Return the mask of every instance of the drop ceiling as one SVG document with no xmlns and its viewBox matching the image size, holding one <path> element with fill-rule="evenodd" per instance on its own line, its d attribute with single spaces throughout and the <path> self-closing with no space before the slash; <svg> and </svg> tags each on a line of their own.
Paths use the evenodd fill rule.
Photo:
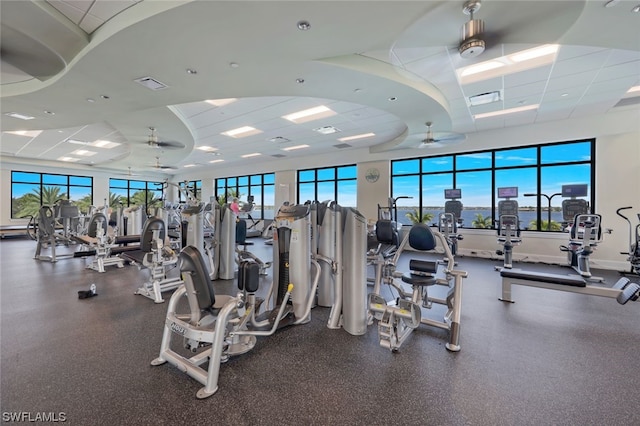
<svg viewBox="0 0 640 426">
<path fill-rule="evenodd" d="M 607 114 L 618 108 L 639 109 L 640 92 L 628 92 L 640 83 L 640 14 L 631 11 L 640 1 L 617 1 L 605 8 L 607 1 L 484 1 L 474 17 L 485 22 L 487 49 L 476 58 L 463 60 L 457 51 L 461 28 L 469 18 L 462 11 L 463 1 L 251 2 L 185 1 L 55 1 L 41 2 L 0 2 L 3 29 L 1 147 L 3 163 L 16 158 L 65 166 L 61 159 L 83 148 L 68 139 L 84 141 L 109 140 L 119 145 L 110 149 L 94 147 L 97 154 L 78 157 L 73 166 L 107 170 L 154 170 L 157 163 L 174 166 L 176 170 L 161 170 L 162 174 L 183 173 L 185 167 L 206 168 L 218 163 L 237 168 L 272 160 L 321 155 L 355 149 L 383 152 L 417 148 L 426 133 L 426 121 L 433 122 L 434 133 L 458 138 L 455 150 L 464 149 L 464 135 L 507 127 Z M 560 44 L 553 61 L 543 66 L 463 84 L 455 71 L 462 67 L 491 60 L 545 44 Z M 48 70 L 63 66 L 55 75 L 38 75 L 37 61 L 4 54 L 27 39 L 42 51 L 54 52 Z M 323 104 L 337 114 L 298 125 L 284 119 L 284 115 Z M 148 143 L 150 126 L 156 128 L 160 140 L 181 142 L 183 149 L 153 148 Z M 473 115 L 529 105 L 540 105 L 534 110 L 482 119 Z M 499 102 L 470 107 L 469 97 L 494 91 L 500 94 Z M 222 132 L 249 125 L 261 132 L 245 138 L 230 138 Z M 148 76 L 167 86 L 153 91 L 134 81 Z M 231 98 L 236 100 L 220 107 L 204 101 Z M 313 129 L 332 126 L 340 131 L 324 135 Z M 32 120 L 22 120 L 5 115 L 12 112 L 33 116 Z M 7 131 L 43 130 L 36 137 Z M 21 16 L 27 23 L 18 29 L 10 16 Z M 338 139 L 368 133 L 375 135 L 345 142 Z M 310 25 L 306 31 L 297 28 L 302 20 Z M 74 39 L 74 49 L 60 41 Z M 39 28 L 28 26 L 30 15 Z M 284 150 L 302 144 L 308 148 Z M 53 34 L 50 41 L 41 34 Z"/>
</svg>

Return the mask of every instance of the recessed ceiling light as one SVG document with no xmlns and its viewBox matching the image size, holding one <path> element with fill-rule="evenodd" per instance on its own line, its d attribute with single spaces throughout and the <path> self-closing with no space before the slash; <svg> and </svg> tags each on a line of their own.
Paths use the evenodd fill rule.
<svg viewBox="0 0 640 426">
<path fill-rule="evenodd" d="M 28 130 L 23 130 L 21 131 L 7 131 L 3 132 L 3 133 L 29 137 L 33 138 L 38 136 L 42 131 L 40 130 L 26 131 Z"/>
<path fill-rule="evenodd" d="M 105 100 L 111 99 L 110 98 L 110 96 L 106 95 L 100 95 L 101 98 Z"/>
<path fill-rule="evenodd" d="M 259 153 L 255 152 L 257 153 L 252 153 L 243 155 L 240 157 L 245 158 L 249 158 L 259 156 L 262 154 L 260 153 Z"/>
<path fill-rule="evenodd" d="M 215 106 L 220 107 L 234 102 L 238 99 L 236 98 L 226 98 L 222 99 L 206 100 L 205 102 Z"/>
<path fill-rule="evenodd" d="M 230 62 L 232 63 L 229 63 L 229 66 L 232 68 L 239 68 L 239 64 L 234 62 Z"/>
<path fill-rule="evenodd" d="M 55 112 L 50 111 L 48 110 L 44 110 L 43 112 L 48 115 L 55 115 Z"/>
<path fill-rule="evenodd" d="M 262 131 L 253 127 L 249 126 L 244 126 L 239 128 L 234 129 L 220 133 L 223 135 L 235 138 L 245 137 L 257 134 L 262 133 Z"/>
<path fill-rule="evenodd" d="M 631 12 L 636 13 L 640 13 L 640 5 L 638 5 L 633 8 L 632 8 Z"/>
<path fill-rule="evenodd" d="M 305 82 L 306 81 L 302 78 L 297 78 L 296 81 L 298 84 L 301 84 Z"/>
<path fill-rule="evenodd" d="M 554 54 L 559 50 L 559 45 L 553 44 L 549 44 L 530 49 L 525 50 L 508 56 L 510 60 L 517 63 L 534 59 L 544 56 Z"/>
<path fill-rule="evenodd" d="M 334 133 L 341 132 L 341 130 L 332 126 L 325 126 L 313 129 L 313 131 L 317 132 L 324 135 L 332 134 Z"/>
<path fill-rule="evenodd" d="M 391 101 L 396 101 L 397 99 L 397 97 L 393 96 L 394 97 L 389 97 L 388 100 Z"/>
<path fill-rule="evenodd" d="M 72 151 L 71 154 L 83 156 L 92 156 L 98 153 L 96 152 L 83 149 Z"/>
<path fill-rule="evenodd" d="M 108 141 L 109 140 L 97 140 L 89 144 L 91 146 L 108 149 L 111 149 L 117 146 L 122 145 L 120 143 Z"/>
<path fill-rule="evenodd" d="M 66 142 L 73 144 L 84 145 L 88 145 L 89 143 L 90 142 L 78 140 L 72 139 L 67 139 Z"/>
<path fill-rule="evenodd" d="M 460 74 L 461 77 L 465 77 L 471 75 L 484 72 L 505 66 L 506 64 L 496 61 L 488 61 L 477 64 L 463 68 Z"/>
<path fill-rule="evenodd" d="M 95 99 L 91 98 L 87 98 L 86 101 L 90 103 L 95 103 Z"/>
<path fill-rule="evenodd" d="M 347 137 L 339 138 L 338 140 L 342 142 L 360 139 L 375 136 L 375 133 L 363 133 L 365 134 L 361 134 Z"/>
<path fill-rule="evenodd" d="M 302 31 L 305 31 L 310 29 L 310 23 L 307 21 L 302 20 L 297 23 L 297 28 Z"/>
<path fill-rule="evenodd" d="M 306 144 L 301 144 L 303 145 L 299 145 L 283 148 L 281 149 L 285 151 L 290 151 L 295 150 L 307 148 L 310 146 Z"/>
<path fill-rule="evenodd" d="M 35 117 L 13 112 L 9 112 L 9 113 L 4 114 L 10 117 L 25 120 L 30 120 L 35 118 Z"/>
<path fill-rule="evenodd" d="M 226 160 L 222 159 L 217 159 L 209 161 L 209 163 L 216 163 L 223 162 Z"/>
<path fill-rule="evenodd" d="M 627 92 L 627 93 L 631 93 L 640 91 L 640 85 L 636 85 L 638 86 L 634 86 L 630 88 Z"/>
<path fill-rule="evenodd" d="M 331 116 L 338 114 L 326 106 L 321 105 L 316 107 L 315 107 L 282 116 L 285 119 L 293 122 L 298 124 L 323 118 Z"/>
<path fill-rule="evenodd" d="M 194 167 L 197 165 L 195 164 L 187 164 L 182 167 L 186 168 Z"/>
<path fill-rule="evenodd" d="M 540 104 L 534 104 L 536 105 L 531 105 L 507 109 L 484 113 L 473 115 L 474 119 L 478 119 L 491 117 L 515 113 L 522 112 L 530 110 L 534 110 L 538 108 Z"/>
<path fill-rule="evenodd" d="M 77 158 L 66 156 L 62 156 L 57 159 L 58 161 L 73 162 L 79 161 L 79 158 Z"/>
<path fill-rule="evenodd" d="M 189 68 L 187 70 L 186 68 L 186 73 L 192 75 L 193 75 L 197 74 L 197 70 Z"/>
<path fill-rule="evenodd" d="M 605 3 L 604 7 L 609 8 L 614 6 L 621 0 L 610 0 Z"/>
<path fill-rule="evenodd" d="M 214 147 L 208 146 L 199 146 L 195 148 L 197 149 L 206 152 L 213 152 L 218 150 L 219 149 Z"/>
<path fill-rule="evenodd" d="M 569 95 L 568 93 L 563 93 L 562 92 L 561 97 L 565 97 Z"/>
</svg>

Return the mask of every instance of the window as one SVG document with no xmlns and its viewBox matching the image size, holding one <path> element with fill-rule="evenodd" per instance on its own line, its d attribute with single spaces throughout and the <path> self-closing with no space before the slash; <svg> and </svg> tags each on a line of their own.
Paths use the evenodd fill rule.
<svg viewBox="0 0 640 426">
<path fill-rule="evenodd" d="M 42 205 L 52 205 L 61 199 L 70 200 L 79 207 L 81 213 L 87 214 L 93 202 L 92 196 L 93 178 L 84 176 L 50 174 L 16 171 L 11 171 L 11 218 L 19 218 L 36 215 Z"/>
<path fill-rule="evenodd" d="M 246 202 L 249 196 L 253 196 L 254 200 L 253 210 L 250 214 L 254 220 L 267 219 L 273 219 L 275 214 L 275 173 L 269 173 L 267 174 L 261 174 L 221 178 L 216 179 L 215 184 L 215 195 L 221 203 L 230 202 L 233 197 L 238 197 L 241 203 Z"/>
<path fill-rule="evenodd" d="M 595 197 L 592 189 L 595 179 L 595 140 L 585 140 L 505 149 L 491 150 L 461 154 L 391 161 L 391 197 L 410 196 L 398 200 L 398 222 L 408 225 L 420 214 L 430 217 L 427 223 L 436 223 L 438 213 L 444 211 L 444 189 L 453 188 L 461 189 L 464 208 L 462 215 L 463 226 L 481 228 L 494 227 L 498 216 L 497 187 L 518 186 L 519 219 L 523 228 L 542 231 L 561 231 L 563 226 L 561 190 L 563 185 L 576 184 L 588 184 L 587 200 L 593 213 Z"/>
<path fill-rule="evenodd" d="M 161 207 L 164 196 L 164 184 L 161 182 L 155 182 L 119 179 L 110 179 L 109 188 L 109 206 L 115 208 L 121 203 L 126 207 L 133 206 L 138 206 L 145 205 L 147 210 L 154 207 Z"/>
<path fill-rule="evenodd" d="M 346 207 L 357 207 L 357 167 L 353 165 L 301 170 L 298 171 L 297 198 L 301 204 L 307 201 L 335 201 L 340 205 Z"/>
<path fill-rule="evenodd" d="M 199 180 L 194 181 L 186 181 L 186 189 L 190 191 L 191 193 L 196 199 L 201 201 L 202 182 L 203 181 Z M 183 195 L 181 191 L 178 191 L 178 199 L 181 203 L 187 201 Z"/>
</svg>

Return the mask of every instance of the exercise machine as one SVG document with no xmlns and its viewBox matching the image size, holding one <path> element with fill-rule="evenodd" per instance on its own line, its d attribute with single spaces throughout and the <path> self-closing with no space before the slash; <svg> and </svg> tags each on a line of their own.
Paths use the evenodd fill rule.
<svg viewBox="0 0 640 426">
<path fill-rule="evenodd" d="M 459 200 L 461 197 L 461 189 L 452 189 L 444 189 L 444 197 L 446 200 L 444 208 L 444 212 L 439 214 L 438 225 L 438 230 L 445 238 L 453 255 L 456 256 L 458 249 L 458 241 L 463 240 L 463 236 L 459 233 L 458 228 L 463 226 L 463 219 L 461 218 L 463 207 L 463 203 Z"/>
<path fill-rule="evenodd" d="M 513 247 L 521 244 L 521 240 L 520 223 L 518 213 L 518 204 L 517 200 L 513 199 L 518 197 L 518 187 L 502 187 L 497 189 L 499 201 L 498 206 L 497 241 L 503 246 L 503 250 L 497 250 L 496 255 L 504 255 L 503 268 L 512 268 L 512 263 Z"/>
<path fill-rule="evenodd" d="M 627 259 L 630 263 L 630 273 L 640 275 L 640 212 L 637 216 L 639 222 L 634 229 L 630 220 L 626 216 L 621 213 L 624 210 L 633 209 L 630 205 L 629 207 L 622 207 L 616 210 L 616 214 L 624 219 L 628 223 L 629 231 L 629 247 L 627 252 L 620 252 L 623 254 L 628 255 Z"/>
<path fill-rule="evenodd" d="M 41 206 L 34 221 L 37 225 L 36 232 L 36 250 L 33 259 L 55 263 L 58 259 L 74 257 L 73 253 L 69 253 L 61 254 L 56 252 L 57 246 L 61 245 L 68 246 L 74 243 L 71 237 L 70 224 L 71 219 L 79 217 L 79 209 L 65 201 L 61 206 L 49 206 L 45 205 Z M 44 248 L 50 250 L 50 255 L 41 254 Z"/>
<path fill-rule="evenodd" d="M 367 329 L 367 287 L 366 283 L 367 241 L 366 218 L 354 208 L 342 207 L 334 201 L 311 204 L 312 242 L 312 256 L 320 264 L 320 275 L 317 293 L 318 306 L 331 307 L 327 327 L 333 329 L 343 329 L 352 335 L 363 335 Z"/>
<path fill-rule="evenodd" d="M 163 303 L 162 293 L 168 291 L 173 290 L 183 283 L 180 277 L 170 277 L 167 275 L 168 269 L 177 266 L 178 256 L 174 250 L 165 245 L 166 229 L 164 221 L 160 218 L 152 217 L 145 222 L 140 238 L 140 243 L 139 250 L 125 252 L 121 254 L 123 258 L 137 265 L 141 269 L 148 269 L 150 272 L 150 278 L 141 286 L 136 290 L 135 294 L 144 296 L 152 300 L 156 303 Z"/>
<path fill-rule="evenodd" d="M 320 273 L 320 265 L 311 255 L 311 236 L 310 209 L 309 205 L 291 205 L 285 202 L 279 209 L 274 219 L 273 264 L 273 280 L 267 300 L 271 299 L 271 304 L 276 307 L 281 304 L 287 290 L 288 284 L 293 283 L 295 287 L 291 295 L 291 312 L 287 311 L 283 320 L 287 324 L 303 324 L 309 322 L 311 317 L 311 308 L 316 298 L 316 294 Z M 315 270 L 312 280 L 311 268 L 312 264 Z"/>
<path fill-rule="evenodd" d="M 239 291 L 236 296 L 216 294 L 208 276 L 206 264 L 199 250 L 192 246 L 186 246 L 180 254 L 180 268 L 185 283 L 175 291 L 169 301 L 159 356 L 152 361 L 150 365 L 157 366 L 168 362 L 204 385 L 196 394 L 197 399 L 207 398 L 217 392 L 220 365 L 231 357 L 243 354 L 253 349 L 259 336 L 267 336 L 273 334 L 278 328 L 286 310 L 294 285 L 290 283 L 284 291 L 279 307 L 267 315 L 270 319 L 260 322 L 256 320 L 256 312 L 263 302 L 255 296 L 259 286 L 257 265 L 251 261 L 242 262 L 238 278 Z M 172 337 L 182 339 L 184 349 L 192 354 L 188 357 L 172 349 Z M 187 297 L 188 308 L 186 312 L 178 311 L 184 304 L 179 303 Z M 267 330 L 254 329 L 268 326 Z"/>
<path fill-rule="evenodd" d="M 236 231 L 235 244 L 237 257 L 236 258 L 236 262 L 239 266 L 244 260 L 253 260 L 259 267 L 259 275 L 267 275 L 267 269 L 271 266 L 271 262 L 265 262 L 249 251 L 247 247 L 254 244 L 248 240 L 248 231 L 246 219 L 239 218 L 236 224 Z"/>
<path fill-rule="evenodd" d="M 106 266 L 115 266 L 118 268 L 124 268 L 124 262 L 121 257 L 112 254 L 113 245 L 107 233 L 108 225 L 108 221 L 105 213 L 98 212 L 93 214 L 89 222 L 86 236 L 79 237 L 84 244 L 88 243 L 90 247 L 96 248 L 93 260 L 86 267 L 93 270 L 104 274 Z"/>
<path fill-rule="evenodd" d="M 262 236 L 263 229 L 258 227 L 262 221 L 253 219 L 251 215 L 255 205 L 254 202 L 254 196 L 251 195 L 247 197 L 247 202 L 243 204 L 241 208 L 240 213 L 246 215 L 246 219 L 242 220 L 250 220 L 251 224 L 247 222 L 246 238 L 253 238 Z"/>
<path fill-rule="evenodd" d="M 603 282 L 604 278 L 592 276 L 590 269 L 590 265 L 589 258 L 602 240 L 601 217 L 599 214 L 589 213 L 589 208 L 588 203 L 585 199 L 577 198 L 587 196 L 588 188 L 586 184 L 562 185 L 562 196 L 566 198 L 562 202 L 563 219 L 570 236 L 569 244 L 565 246 L 560 246 L 560 250 L 566 252 L 568 257 L 568 264 L 575 270 L 586 280 L 594 282 Z"/>
<path fill-rule="evenodd" d="M 380 345 L 396 352 L 412 332 L 422 324 L 446 330 L 448 334 L 448 341 L 445 346 L 450 351 L 459 351 L 462 287 L 463 279 L 469 275 L 466 271 L 454 269 L 454 258 L 446 237 L 438 231 L 433 231 L 427 225 L 419 223 L 414 225 L 402 241 L 393 261 L 387 264 L 386 268 L 378 270 L 384 275 L 377 275 L 373 291 L 369 294 L 368 301 L 369 311 L 373 319 L 377 320 Z M 420 252 L 433 251 L 440 244 L 445 254 L 445 262 L 410 259 L 408 273 L 397 272 L 395 268 L 402 253 L 407 247 Z M 446 311 L 442 320 L 428 318 L 426 312 L 435 304 L 446 306 Z M 447 288 L 446 296 L 442 298 L 429 295 L 428 288 L 435 286 L 443 286 Z M 395 291 L 398 295 L 388 302 L 381 294 L 382 283 L 388 284 L 391 292 Z M 412 286 L 410 291 L 405 288 L 404 283 Z"/>
<path fill-rule="evenodd" d="M 611 287 L 588 285 L 584 278 L 578 275 L 569 275 L 535 272 L 516 269 L 503 269 L 501 272 L 502 279 L 500 301 L 515 303 L 512 296 L 512 286 L 517 285 L 534 287 L 567 292 L 577 293 L 611 298 L 615 298 L 617 302 L 624 305 L 630 300 L 635 301 L 640 297 L 640 285 L 633 283 L 627 278 L 621 278 Z"/>
</svg>

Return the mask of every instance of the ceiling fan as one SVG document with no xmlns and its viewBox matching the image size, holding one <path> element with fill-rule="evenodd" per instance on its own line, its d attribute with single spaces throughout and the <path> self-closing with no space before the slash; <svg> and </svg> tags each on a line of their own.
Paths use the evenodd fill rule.
<svg viewBox="0 0 640 426">
<path fill-rule="evenodd" d="M 426 136 L 423 132 L 415 137 L 411 136 L 410 135 L 409 140 L 413 140 L 418 139 L 419 141 L 417 148 L 439 148 L 457 142 L 464 140 L 467 137 L 463 134 L 451 132 L 442 132 L 434 133 L 432 129 L 433 123 L 431 122 L 426 122 L 427 129 Z"/>
<path fill-rule="evenodd" d="M 147 145 L 153 148 L 168 149 L 182 149 L 186 147 L 183 143 L 175 141 L 160 141 L 156 133 L 156 129 L 153 127 L 149 127 L 150 132 L 151 132 L 149 136 L 147 141 Z"/>
<path fill-rule="evenodd" d="M 156 160 L 155 165 L 154 163 L 152 167 L 155 169 L 162 170 L 177 170 L 177 167 L 166 165 L 161 164 L 160 161 L 160 157 L 158 156 L 155 157 Z"/>
</svg>

